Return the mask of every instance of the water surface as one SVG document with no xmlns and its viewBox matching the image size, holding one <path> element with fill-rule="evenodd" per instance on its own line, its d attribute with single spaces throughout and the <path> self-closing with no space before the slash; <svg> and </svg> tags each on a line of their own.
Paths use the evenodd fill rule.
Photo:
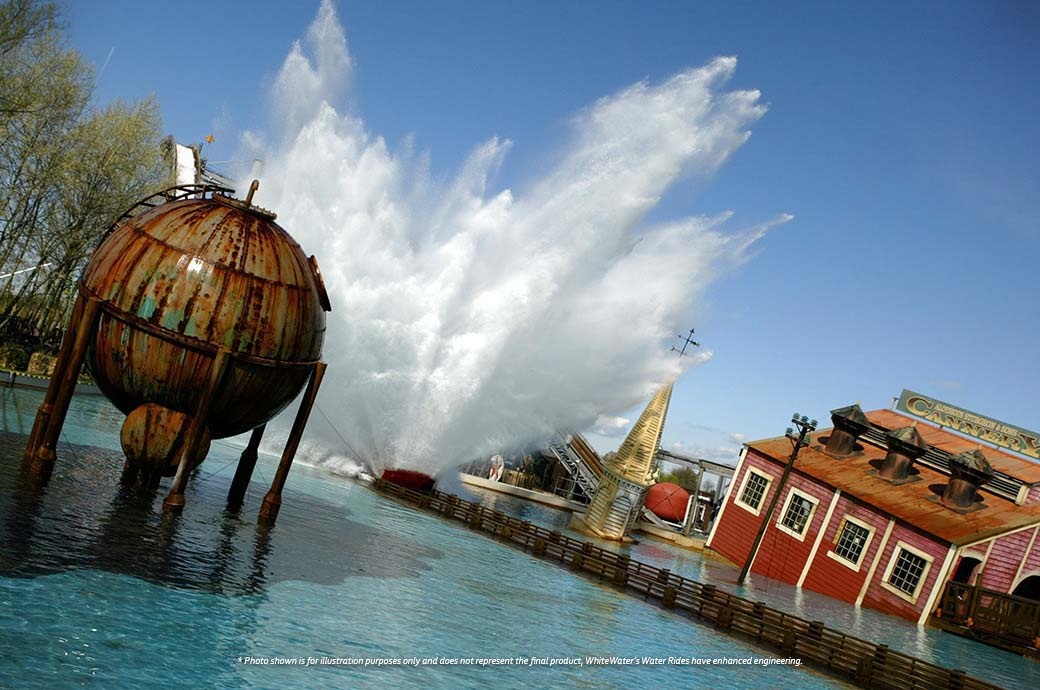
<svg viewBox="0 0 1040 690">
<path fill-rule="evenodd" d="M 169 480 L 155 493 L 128 491 L 119 486 L 118 414 L 99 398 L 74 399 L 52 479 L 42 490 L 20 476 L 21 452 L 41 393 L 0 389 L 0 636 L 0 687 L 25 688 L 217 687 L 226 688 L 587 688 L 843 688 L 847 685 L 803 668 L 705 665 L 499 666 L 462 665 L 450 659 L 582 659 L 593 656 L 763 660 L 773 655 L 530 556 L 440 518 L 394 502 L 362 486 L 298 465 L 290 476 L 277 525 L 269 529 L 256 526 L 255 514 L 277 460 L 262 456 L 241 515 L 225 513 L 224 500 L 239 449 L 220 441 L 189 484 L 186 509 L 178 519 L 164 520 L 161 505 Z M 314 663 L 324 658 L 374 660 L 426 659 L 420 666 L 365 667 Z M 270 661 L 295 659 L 303 665 L 273 665 Z"/>
</svg>

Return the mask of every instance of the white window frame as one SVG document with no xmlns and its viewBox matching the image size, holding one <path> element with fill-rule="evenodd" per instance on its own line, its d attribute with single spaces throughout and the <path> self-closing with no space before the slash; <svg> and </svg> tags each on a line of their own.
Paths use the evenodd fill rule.
<svg viewBox="0 0 1040 690">
<path fill-rule="evenodd" d="M 921 550 L 902 541 L 897 541 L 889 559 L 880 584 L 883 588 L 910 603 L 915 605 L 923 590 L 923 586 L 926 581 L 933 563 L 934 557 Z M 903 590 L 888 582 L 898 561 L 898 557 L 903 550 L 924 560 L 925 564 L 913 593 L 909 594 Z"/>
<path fill-rule="evenodd" d="M 791 487 L 785 500 L 776 523 L 776 528 L 800 541 L 804 541 L 805 537 L 809 533 L 812 522 L 820 500 L 809 494 L 794 487 Z M 791 503 L 795 495 L 811 503 L 811 507 L 805 523 L 803 533 L 798 533 L 783 523 Z"/>
<path fill-rule="evenodd" d="M 764 471 L 757 468 L 748 467 L 743 476 L 740 487 L 734 497 L 734 503 L 741 508 L 757 516 L 760 515 L 769 493 L 774 477 Z M 762 498 L 758 507 L 753 507 L 742 500 L 746 486 L 752 474 L 759 476 L 766 481 L 766 485 L 763 491 Z"/>
<path fill-rule="evenodd" d="M 836 532 L 831 547 L 827 552 L 827 556 L 846 567 L 855 572 L 859 572 L 865 560 L 876 531 L 875 527 L 861 520 L 850 515 L 846 514 L 839 523 L 839 528 Z M 842 523 L 847 521 L 867 530 L 868 534 L 860 554 L 859 562 L 854 563 L 839 555 L 833 550 L 840 538 L 843 528 Z"/>
</svg>

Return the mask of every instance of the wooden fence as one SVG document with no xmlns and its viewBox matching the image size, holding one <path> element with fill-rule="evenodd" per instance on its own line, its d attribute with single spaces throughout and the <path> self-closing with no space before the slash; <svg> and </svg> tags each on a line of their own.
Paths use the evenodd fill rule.
<svg viewBox="0 0 1040 690">
<path fill-rule="evenodd" d="M 976 638 L 997 646 L 1034 657 L 1040 656 L 1040 602 L 1022 597 L 957 582 L 949 582 L 945 587 L 940 603 L 937 623 L 952 632 Z"/>
<path fill-rule="evenodd" d="M 785 655 L 826 670 L 863 688 L 906 690 L 952 689 L 959 690 L 1000 690 L 997 686 L 969 676 L 959 670 L 950 670 L 890 649 L 886 645 L 869 642 L 825 627 L 822 622 L 806 620 L 736 596 L 716 588 L 643 563 L 584 542 L 439 491 L 423 494 L 378 479 L 374 486 L 377 490 L 460 522 L 547 560 L 555 561 L 577 573 L 608 582 L 623 591 L 657 601 L 664 607 L 713 624 L 718 629 L 756 641 Z"/>
</svg>

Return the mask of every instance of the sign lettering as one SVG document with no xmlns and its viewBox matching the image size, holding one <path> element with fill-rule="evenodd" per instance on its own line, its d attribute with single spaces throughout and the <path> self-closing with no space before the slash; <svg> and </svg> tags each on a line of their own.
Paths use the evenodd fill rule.
<svg viewBox="0 0 1040 690">
<path fill-rule="evenodd" d="M 1040 433 L 1027 430 L 974 413 L 913 391 L 903 389 L 896 408 L 914 416 L 1027 456 L 1040 461 Z"/>
</svg>

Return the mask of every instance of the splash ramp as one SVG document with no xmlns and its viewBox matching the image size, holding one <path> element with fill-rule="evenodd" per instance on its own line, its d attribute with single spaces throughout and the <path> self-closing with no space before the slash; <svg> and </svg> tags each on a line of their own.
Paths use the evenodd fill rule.
<svg viewBox="0 0 1040 690">
<path fill-rule="evenodd" d="M 422 493 L 427 493 L 433 490 L 435 482 L 434 478 L 424 473 L 412 470 L 391 468 L 383 471 L 381 477 L 382 481 Z"/>
</svg>

